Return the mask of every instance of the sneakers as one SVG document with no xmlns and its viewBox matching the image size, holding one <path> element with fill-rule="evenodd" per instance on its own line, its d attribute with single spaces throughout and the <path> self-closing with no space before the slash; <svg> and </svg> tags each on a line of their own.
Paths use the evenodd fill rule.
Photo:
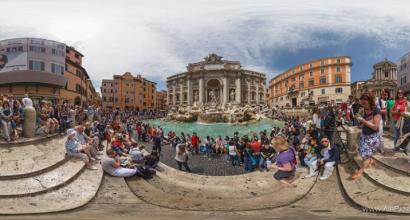
<svg viewBox="0 0 410 220">
<path fill-rule="evenodd" d="M 98 168 L 94 166 L 87 166 L 87 169 L 92 170 L 97 170 Z"/>
<path fill-rule="evenodd" d="M 310 178 L 318 175 L 318 172 L 313 172 L 315 173 L 310 173 L 305 176 L 305 178 Z"/>
<path fill-rule="evenodd" d="M 329 178 L 329 176 L 323 176 L 318 179 L 322 180 L 325 180 Z"/>
</svg>

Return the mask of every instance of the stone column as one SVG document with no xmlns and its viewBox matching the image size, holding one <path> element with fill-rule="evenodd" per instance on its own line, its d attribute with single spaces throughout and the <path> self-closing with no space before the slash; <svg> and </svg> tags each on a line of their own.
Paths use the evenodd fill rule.
<svg viewBox="0 0 410 220">
<path fill-rule="evenodd" d="M 229 90 L 228 85 L 228 79 L 229 78 L 225 77 L 223 79 L 223 91 L 222 93 L 223 97 L 222 101 L 223 105 L 226 105 L 228 101 L 228 92 L 229 94 L 228 88 Z"/>
<path fill-rule="evenodd" d="M 185 82 L 181 83 L 180 84 L 180 105 L 183 105 L 184 97 L 183 92 L 184 94 L 184 89 L 183 89 Z"/>
<path fill-rule="evenodd" d="M 251 101 L 251 95 L 250 86 L 250 82 L 249 81 L 245 82 L 247 83 L 247 90 L 248 88 L 247 95 L 247 101 L 249 105 Z"/>
<path fill-rule="evenodd" d="M 27 138 L 31 138 L 35 136 L 36 126 L 36 110 L 31 106 L 26 106 L 24 109 L 24 115 L 25 117 L 23 121 L 23 136 Z"/>
<path fill-rule="evenodd" d="M 203 79 L 201 75 L 201 78 L 199 80 L 199 103 L 204 103 L 203 96 L 204 98 L 204 90 Z"/>
<path fill-rule="evenodd" d="M 192 83 L 190 78 L 188 78 L 187 81 L 187 101 L 188 105 L 192 105 L 192 102 L 193 98 L 192 100 L 193 94 L 192 87 Z"/>
<path fill-rule="evenodd" d="M 172 103 L 173 101 L 173 106 L 177 105 L 176 104 L 176 86 L 175 85 L 171 86 L 173 87 L 173 98 Z"/>
<path fill-rule="evenodd" d="M 238 78 L 236 80 L 236 87 L 235 92 L 236 92 L 235 96 L 236 95 L 235 99 L 237 103 L 240 103 L 241 101 L 241 80 L 242 79 Z"/>
<path fill-rule="evenodd" d="M 260 100 L 259 89 L 259 83 L 260 82 L 256 83 L 256 103 L 259 104 L 260 104 Z"/>
</svg>

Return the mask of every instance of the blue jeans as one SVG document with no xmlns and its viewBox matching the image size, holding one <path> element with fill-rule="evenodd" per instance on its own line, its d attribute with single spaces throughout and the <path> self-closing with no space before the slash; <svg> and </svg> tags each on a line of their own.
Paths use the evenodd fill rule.
<svg viewBox="0 0 410 220">
<path fill-rule="evenodd" d="M 304 160 L 305 165 L 308 165 L 306 166 L 311 167 L 312 163 L 317 160 L 317 157 L 313 156 L 315 157 L 312 157 L 309 159 L 305 157 Z"/>
<path fill-rule="evenodd" d="M 208 158 L 211 158 L 212 154 L 212 149 L 210 145 L 206 145 L 206 154 Z"/>
<path fill-rule="evenodd" d="M 232 166 L 235 166 L 237 164 L 239 167 L 239 163 L 238 156 L 236 155 L 229 155 L 230 160 L 232 164 Z"/>
<path fill-rule="evenodd" d="M 266 164 L 266 160 L 267 162 L 268 158 L 264 158 L 263 156 L 260 156 L 259 163 L 259 168 L 260 170 L 267 169 Z"/>
<path fill-rule="evenodd" d="M 400 136 L 401 130 L 400 132 L 400 128 L 397 128 L 395 125 L 395 123 L 393 123 L 393 133 L 394 143 L 394 147 L 396 147 L 396 144 Z"/>
<path fill-rule="evenodd" d="M 245 167 L 244 165 L 245 172 L 250 172 L 253 170 L 252 161 L 251 163 L 251 158 L 247 157 L 245 157 Z"/>
</svg>

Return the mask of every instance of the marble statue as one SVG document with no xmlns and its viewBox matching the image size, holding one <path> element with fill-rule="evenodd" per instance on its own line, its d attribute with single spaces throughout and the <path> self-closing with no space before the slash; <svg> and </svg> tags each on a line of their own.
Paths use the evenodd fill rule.
<svg viewBox="0 0 410 220">
<path fill-rule="evenodd" d="M 235 101 L 235 91 L 233 90 L 231 90 L 230 95 L 230 101 L 233 102 Z"/>
</svg>

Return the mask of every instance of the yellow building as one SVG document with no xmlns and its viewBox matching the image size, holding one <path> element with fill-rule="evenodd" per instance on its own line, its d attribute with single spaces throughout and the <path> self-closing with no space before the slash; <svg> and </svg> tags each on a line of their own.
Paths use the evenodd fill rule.
<svg viewBox="0 0 410 220">
<path fill-rule="evenodd" d="M 57 103 L 61 103 L 66 100 L 73 104 L 83 105 L 87 103 L 98 103 L 99 96 L 95 90 L 88 74 L 82 66 L 82 57 L 84 56 L 73 48 L 62 43 L 50 40 L 35 38 L 18 38 L 0 41 L 0 94 L 11 94 L 19 98 L 28 93 L 36 105 L 41 100 L 48 100 Z"/>
<path fill-rule="evenodd" d="M 352 62 L 350 56 L 339 56 L 335 57 L 328 57 L 315 60 L 293 67 L 271 79 L 268 91 L 268 103 L 270 106 L 283 107 L 294 107 L 321 104 L 321 105 L 332 104 L 337 104 L 346 101 L 351 93 L 351 86 L 350 88 L 351 79 L 350 74 Z"/>
<path fill-rule="evenodd" d="M 156 83 L 148 80 L 144 78 L 140 75 L 134 76 L 131 73 L 127 72 L 122 75 L 114 75 L 112 80 L 108 80 L 106 79 L 102 80 L 101 90 L 102 96 L 102 105 L 104 108 L 108 108 L 112 109 L 115 108 L 123 110 L 151 111 L 156 110 Z"/>
</svg>

